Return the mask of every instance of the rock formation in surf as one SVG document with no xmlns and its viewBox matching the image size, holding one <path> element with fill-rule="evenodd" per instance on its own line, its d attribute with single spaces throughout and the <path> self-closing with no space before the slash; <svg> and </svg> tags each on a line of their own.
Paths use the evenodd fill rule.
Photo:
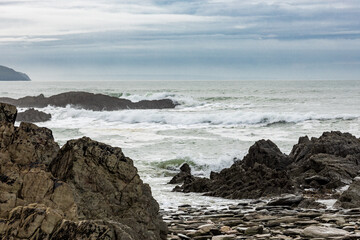
<svg viewBox="0 0 360 240">
<path fill-rule="evenodd" d="M 27 110 L 23 112 L 19 112 L 17 115 L 16 121 L 23 122 L 32 122 L 32 123 L 49 121 L 51 118 L 51 114 L 50 114 L 30 108 L 30 109 Z"/>
<path fill-rule="evenodd" d="M 168 99 L 154 100 L 144 100 L 137 102 L 133 102 L 127 99 L 123 99 L 106 95 L 100 94 L 96 94 L 85 92 L 67 92 L 48 97 L 43 96 L 45 95 L 33 96 L 29 96 L 17 99 L 7 98 L 0 98 L 0 102 L 2 102 L 14 105 L 18 107 L 33 107 L 42 108 L 50 105 L 57 107 L 65 107 L 68 105 L 84 109 L 98 111 L 110 111 L 126 109 L 158 109 L 175 108 L 176 104 L 172 100 Z"/>
<path fill-rule="evenodd" d="M 215 196 L 234 199 L 268 197 L 278 196 L 285 193 L 306 194 L 321 195 L 328 194 L 332 194 L 336 195 L 336 190 L 351 183 L 360 171 L 360 139 L 348 133 L 334 132 L 325 132 L 318 138 L 301 137 L 289 155 L 283 154 L 276 145 L 269 140 L 262 140 L 258 141 L 250 148 L 248 153 L 243 160 L 235 162 L 230 168 L 224 169 L 218 173 L 212 172 L 209 178 L 201 178 L 189 175 L 184 178 L 184 185 L 178 186 L 173 190 L 187 192 L 202 192 L 210 196 Z M 348 195 L 354 196 L 352 189 L 357 189 L 357 184 L 355 181 L 348 191 L 339 201 L 346 201 Z"/>
<path fill-rule="evenodd" d="M 29 77 L 24 73 L 18 72 L 10 68 L 3 66 L 0 65 L 0 81 L 31 81 Z"/>
<path fill-rule="evenodd" d="M 160 216 L 158 203 L 152 197 L 150 187 L 142 182 L 131 159 L 124 156 L 121 149 L 97 142 L 85 137 L 67 142 L 61 149 L 53 138 L 51 130 L 39 127 L 31 123 L 21 123 L 19 127 L 14 126 L 16 115 L 16 107 L 0 103 L 0 239 L 111 239 L 130 240 L 147 239 L 151 240 L 166 239 L 167 228 Z"/>
</svg>

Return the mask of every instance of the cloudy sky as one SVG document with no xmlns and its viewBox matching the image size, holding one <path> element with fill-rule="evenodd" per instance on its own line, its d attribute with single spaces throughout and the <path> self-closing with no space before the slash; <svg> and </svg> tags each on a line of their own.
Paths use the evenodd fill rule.
<svg viewBox="0 0 360 240">
<path fill-rule="evenodd" d="M 263 79 L 360 79 L 360 0 L 194 0 L 0 0 L 0 65 L 6 65 L 27 73 L 35 80 L 148 80 L 240 80 Z"/>
</svg>

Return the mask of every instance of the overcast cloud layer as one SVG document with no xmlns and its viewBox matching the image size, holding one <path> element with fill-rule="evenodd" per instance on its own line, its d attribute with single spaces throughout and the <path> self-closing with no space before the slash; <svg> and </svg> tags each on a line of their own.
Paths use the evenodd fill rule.
<svg viewBox="0 0 360 240">
<path fill-rule="evenodd" d="M 119 80 L 136 79 L 141 80 L 204 79 L 233 80 L 262 79 L 360 79 L 360 5 L 358 0 L 335 1 L 331 0 L 274 0 L 270 1 L 248 0 L 133 0 L 129 1 L 113 0 L 21 0 L 0 0 L 0 65 L 10 66 L 26 72 L 35 80 L 75 80 L 92 79 Z"/>
</svg>

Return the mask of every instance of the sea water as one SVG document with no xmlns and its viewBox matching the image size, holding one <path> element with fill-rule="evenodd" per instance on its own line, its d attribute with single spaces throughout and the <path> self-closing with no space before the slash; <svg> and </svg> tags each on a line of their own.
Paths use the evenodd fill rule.
<svg viewBox="0 0 360 240">
<path fill-rule="evenodd" d="M 52 129 L 55 139 L 61 146 L 68 140 L 85 136 L 121 148 L 126 156 L 132 158 L 144 182 L 149 183 L 154 196 L 164 209 L 184 204 L 220 206 L 231 201 L 218 198 L 206 197 L 194 193 L 188 194 L 171 192 L 173 185 L 166 184 L 177 171 L 181 163 L 188 162 L 191 166 L 195 175 L 208 176 L 211 171 L 218 171 L 231 165 L 235 159 L 241 159 L 255 141 L 262 139 L 271 139 L 287 155 L 300 136 L 318 137 L 325 131 L 337 130 L 351 133 L 356 136 L 360 137 L 360 81 L 181 81 L 118 81 L 108 82 L 104 81 L 92 82 L 38 82 L 0 82 L 0 96 L 17 98 L 42 94 L 48 96 L 69 91 L 83 91 L 106 94 L 111 96 L 129 99 L 135 101 L 169 98 L 179 104 L 175 109 L 149 110 L 90 111 L 69 106 L 65 108 L 47 107 L 39 110 L 52 114 L 52 120 L 38 125 Z"/>
</svg>

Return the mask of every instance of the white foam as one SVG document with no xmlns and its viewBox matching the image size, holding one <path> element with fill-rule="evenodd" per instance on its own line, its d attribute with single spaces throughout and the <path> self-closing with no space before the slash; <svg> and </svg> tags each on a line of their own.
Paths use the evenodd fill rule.
<svg viewBox="0 0 360 240">
<path fill-rule="evenodd" d="M 81 109 L 76 109 L 68 106 L 65 108 L 59 108 L 47 107 L 44 111 L 52 113 L 52 121 L 64 121 L 71 120 L 73 125 L 78 120 L 84 124 L 96 121 L 100 121 L 103 123 L 114 123 L 137 124 L 142 123 L 155 124 L 184 125 L 197 125 L 201 124 L 210 125 L 245 125 L 258 124 L 265 125 L 275 123 L 297 123 L 311 120 L 315 120 L 319 121 L 324 120 L 335 120 L 339 119 L 346 120 L 356 119 L 360 117 L 356 115 L 344 114 L 335 115 L 329 114 L 305 113 L 296 113 L 292 112 L 286 113 L 254 112 L 253 111 L 229 110 L 220 112 L 216 111 L 179 111 L 175 109 L 167 110 L 131 110 L 109 111 L 104 111 L 100 112 Z"/>
</svg>

